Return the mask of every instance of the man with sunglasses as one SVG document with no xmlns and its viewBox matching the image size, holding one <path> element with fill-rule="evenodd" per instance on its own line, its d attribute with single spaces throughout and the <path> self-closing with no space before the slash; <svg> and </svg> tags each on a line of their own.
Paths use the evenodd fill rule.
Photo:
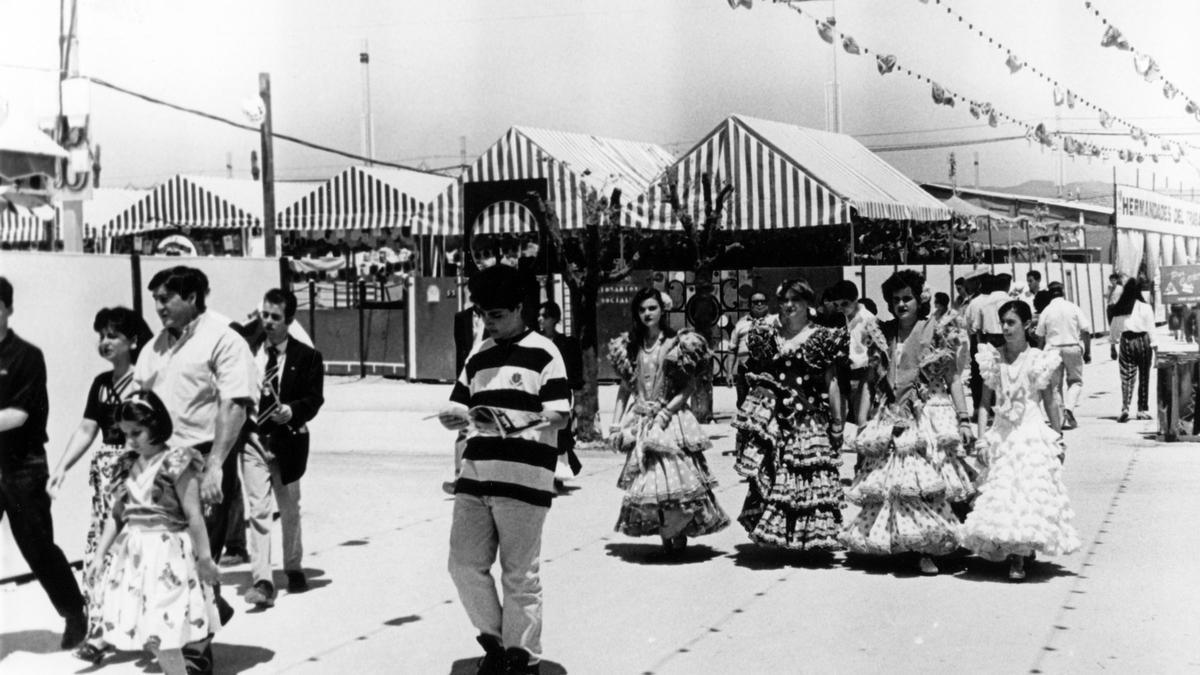
<svg viewBox="0 0 1200 675">
<path fill-rule="evenodd" d="M 66 621 L 60 647 L 67 649 L 75 648 L 86 637 L 87 625 L 83 598 L 76 579 L 62 550 L 54 544 L 50 497 L 46 490 L 49 474 L 44 445 L 47 440 L 46 427 L 49 408 L 44 357 L 40 349 L 21 338 L 9 328 L 9 318 L 13 310 L 13 287 L 6 278 L 0 276 L 0 520 L 7 516 L 13 538 L 30 569 L 46 592 L 59 615 Z"/>
<path fill-rule="evenodd" d="M 748 392 L 748 385 L 746 377 L 750 355 L 746 339 L 752 327 L 758 323 L 771 320 L 767 296 L 764 292 L 754 289 L 749 298 L 749 313 L 741 318 L 735 325 L 730 337 L 730 341 L 734 347 L 736 365 L 735 380 L 738 407 L 740 408 Z"/>
</svg>

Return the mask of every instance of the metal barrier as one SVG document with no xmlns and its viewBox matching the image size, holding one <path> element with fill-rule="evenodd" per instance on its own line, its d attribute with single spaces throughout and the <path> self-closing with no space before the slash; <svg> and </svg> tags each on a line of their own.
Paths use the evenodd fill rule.
<svg viewBox="0 0 1200 675">
<path fill-rule="evenodd" d="M 351 374 L 356 370 L 360 378 L 370 374 L 404 377 L 408 374 L 407 346 L 410 340 L 408 315 L 407 288 L 404 281 L 390 285 L 382 281 L 332 282 L 309 281 L 301 283 L 308 288 L 292 287 L 301 300 L 299 309 L 307 311 L 308 332 L 325 357 L 326 372 L 332 374 Z"/>
</svg>

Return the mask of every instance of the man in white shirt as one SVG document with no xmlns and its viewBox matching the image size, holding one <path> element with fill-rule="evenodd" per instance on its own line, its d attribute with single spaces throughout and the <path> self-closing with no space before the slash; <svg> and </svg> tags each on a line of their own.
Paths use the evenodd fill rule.
<svg viewBox="0 0 1200 675">
<path fill-rule="evenodd" d="M 968 283 L 968 292 L 976 283 L 981 292 L 973 297 L 967 304 L 964 316 L 970 338 L 970 387 L 973 403 L 977 407 L 982 395 L 982 379 L 974 357 L 980 343 L 987 343 L 999 348 L 1003 345 L 1003 341 L 998 314 L 999 305 L 1008 300 L 1007 288 L 1011 277 L 1007 275 L 992 275 L 981 269 L 975 269 L 965 275 Z"/>
<path fill-rule="evenodd" d="M 1041 289 L 1042 275 L 1040 271 L 1036 270 L 1030 270 L 1026 276 L 1027 285 L 1018 296 L 1018 298 L 1034 309 L 1034 298 Z"/>
<path fill-rule="evenodd" d="M 1080 308 L 1066 299 L 1062 283 L 1054 282 L 1047 287 L 1052 299 L 1041 313 L 1036 332 L 1046 350 L 1056 350 L 1061 358 L 1061 364 L 1052 379 L 1057 395 L 1062 400 L 1063 429 L 1073 429 L 1078 427 L 1073 411 L 1080 397 L 1083 382 L 1082 373 L 1083 364 L 1091 362 L 1090 335 L 1092 328 L 1089 321 Z M 1064 375 L 1066 380 L 1065 397 L 1063 390 Z"/>
<path fill-rule="evenodd" d="M 845 316 L 849 338 L 848 366 L 838 368 L 838 376 L 844 399 L 842 409 L 847 411 L 847 419 L 857 419 L 856 415 L 868 363 L 868 353 L 863 333 L 877 320 L 876 316 L 858 302 L 859 290 L 852 281 L 843 280 L 834 284 L 828 292 L 836 308 Z M 851 406 L 846 406 L 847 399 Z"/>
</svg>

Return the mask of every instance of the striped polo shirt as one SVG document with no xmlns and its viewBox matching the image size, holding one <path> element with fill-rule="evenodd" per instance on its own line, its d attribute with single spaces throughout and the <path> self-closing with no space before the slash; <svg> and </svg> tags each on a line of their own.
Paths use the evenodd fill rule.
<svg viewBox="0 0 1200 675">
<path fill-rule="evenodd" d="M 450 397 L 451 401 L 468 407 L 485 406 L 524 412 L 570 412 L 571 395 L 563 358 L 552 341 L 532 330 L 509 340 L 485 339 L 468 358 Z M 529 429 L 505 438 L 481 434 L 473 426 L 469 431 L 460 474 L 456 482 L 456 492 L 480 496 L 505 496 L 548 508 L 554 495 L 553 481 L 558 452 L 556 430 L 541 428 Z"/>
</svg>

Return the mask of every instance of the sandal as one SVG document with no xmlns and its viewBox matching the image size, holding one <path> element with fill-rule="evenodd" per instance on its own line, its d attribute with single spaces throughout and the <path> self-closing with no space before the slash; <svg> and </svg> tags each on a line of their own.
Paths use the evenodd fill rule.
<svg viewBox="0 0 1200 675">
<path fill-rule="evenodd" d="M 922 555 L 919 560 L 919 569 L 921 574 L 929 576 L 937 575 L 939 573 L 939 569 L 930 556 Z"/>
<path fill-rule="evenodd" d="M 1025 558 L 1016 554 L 1009 556 L 1010 565 L 1008 575 L 1009 581 L 1020 581 L 1025 579 L 1026 575 L 1024 568 Z"/>
<path fill-rule="evenodd" d="M 90 642 L 85 642 L 72 652 L 75 657 L 98 666 L 108 651 L 107 645 L 103 646 L 98 646 Z"/>
</svg>

